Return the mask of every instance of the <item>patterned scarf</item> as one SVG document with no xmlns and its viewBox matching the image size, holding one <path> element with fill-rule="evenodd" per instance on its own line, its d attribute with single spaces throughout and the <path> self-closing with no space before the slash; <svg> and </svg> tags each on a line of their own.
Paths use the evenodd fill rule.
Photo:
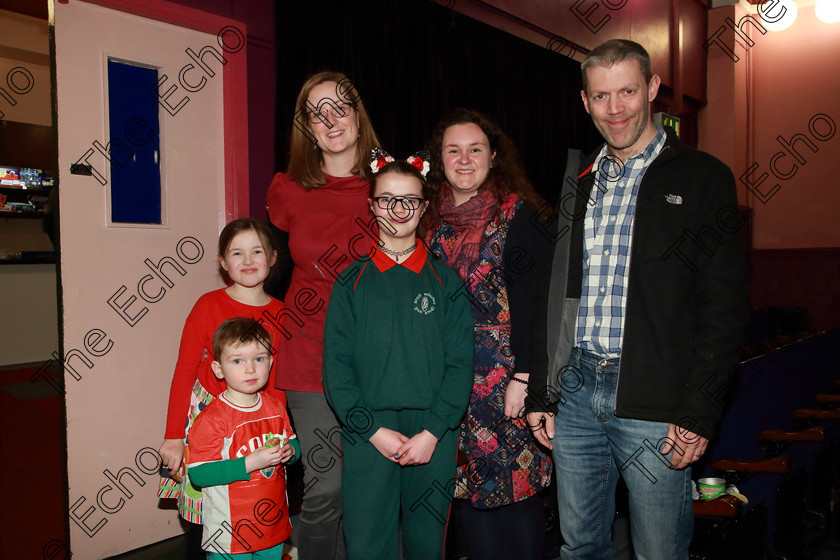
<svg viewBox="0 0 840 560">
<path fill-rule="evenodd" d="M 455 233 L 455 237 L 449 241 L 452 245 L 447 247 L 447 264 L 458 272 L 461 278 L 465 279 L 469 277 L 479 257 L 481 244 L 485 230 L 496 215 L 498 208 L 496 197 L 491 189 L 485 186 L 480 189 L 478 194 L 459 206 L 455 206 L 450 186 L 446 183 L 439 214 L 441 221 L 450 225 Z"/>
</svg>

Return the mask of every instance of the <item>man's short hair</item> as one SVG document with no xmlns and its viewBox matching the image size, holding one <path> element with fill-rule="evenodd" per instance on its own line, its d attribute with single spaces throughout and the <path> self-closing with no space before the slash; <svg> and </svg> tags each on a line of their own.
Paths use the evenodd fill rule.
<svg viewBox="0 0 840 560">
<path fill-rule="evenodd" d="M 646 50 L 638 43 L 624 39 L 611 39 L 599 45 L 588 54 L 581 64 L 581 75 L 584 92 L 588 91 L 587 69 L 594 66 L 612 67 L 616 63 L 631 60 L 637 60 L 646 83 L 649 84 L 652 76 L 650 57 Z"/>
<path fill-rule="evenodd" d="M 252 318 L 236 317 L 222 322 L 215 331 L 212 341 L 214 360 L 220 361 L 223 350 L 231 346 L 237 347 L 243 344 L 256 343 L 261 344 L 272 355 L 271 339 L 268 332 L 262 324 Z"/>
</svg>

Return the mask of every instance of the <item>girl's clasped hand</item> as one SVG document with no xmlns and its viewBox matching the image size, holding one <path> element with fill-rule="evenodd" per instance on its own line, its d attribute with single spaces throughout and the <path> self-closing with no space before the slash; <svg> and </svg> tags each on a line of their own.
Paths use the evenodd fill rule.
<svg viewBox="0 0 840 560">
<path fill-rule="evenodd" d="M 383 427 L 378 429 L 376 433 L 369 440 L 380 453 L 387 459 L 402 466 L 425 464 L 429 462 L 435 450 L 438 439 L 426 429 L 410 438 L 399 432 Z"/>
</svg>

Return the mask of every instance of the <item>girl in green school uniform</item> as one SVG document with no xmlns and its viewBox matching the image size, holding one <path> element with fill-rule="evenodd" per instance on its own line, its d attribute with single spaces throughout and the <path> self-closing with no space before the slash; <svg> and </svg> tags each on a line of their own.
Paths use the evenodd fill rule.
<svg viewBox="0 0 840 560">
<path fill-rule="evenodd" d="M 416 233 L 420 220 L 428 205 L 424 171 L 428 169 L 428 161 L 419 155 L 398 161 L 375 149 L 371 164 L 374 174 L 368 204 L 379 225 L 379 241 L 372 244 L 371 253 L 347 268 L 334 287 L 326 315 L 323 379 L 326 395 L 342 426 L 342 492 L 348 560 L 399 558 L 398 533 L 401 520 L 404 557 L 408 560 L 442 559 L 444 537 L 454 488 L 456 469 L 457 430 L 467 406 L 473 380 L 473 321 L 463 284 L 455 272 L 428 252 Z"/>
</svg>

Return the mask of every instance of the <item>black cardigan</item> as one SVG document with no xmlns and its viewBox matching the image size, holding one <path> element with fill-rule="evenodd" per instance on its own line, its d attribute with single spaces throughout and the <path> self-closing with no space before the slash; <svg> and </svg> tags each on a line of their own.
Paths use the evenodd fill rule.
<svg viewBox="0 0 840 560">
<path fill-rule="evenodd" d="M 538 233 L 537 227 L 543 227 L 537 210 L 532 204 L 523 201 L 510 223 L 503 254 L 503 272 L 511 317 L 511 350 L 515 358 L 514 372 L 527 373 L 531 372 L 530 361 L 530 337 L 535 312 L 535 296 L 539 278 L 540 265 L 550 258 L 551 246 L 547 237 Z"/>
</svg>

